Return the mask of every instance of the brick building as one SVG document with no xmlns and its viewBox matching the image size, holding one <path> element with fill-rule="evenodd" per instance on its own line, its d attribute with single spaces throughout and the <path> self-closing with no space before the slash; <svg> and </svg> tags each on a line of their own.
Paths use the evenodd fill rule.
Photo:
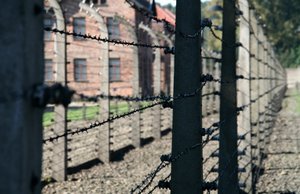
<svg viewBox="0 0 300 194">
<path fill-rule="evenodd" d="M 170 93 L 171 83 L 170 73 L 173 56 L 164 54 L 162 50 L 148 48 L 116 45 L 109 43 L 99 42 L 71 36 L 66 36 L 45 31 L 45 81 L 49 83 L 66 81 L 67 84 L 78 92 L 88 95 L 92 95 L 103 93 L 108 90 L 110 94 L 117 95 L 136 95 L 140 94 L 147 95 L 159 92 L 154 90 L 155 84 L 155 80 L 160 79 L 160 91 L 166 93 Z M 153 24 L 149 19 L 135 9 L 131 8 L 129 4 L 119 0 L 60 0 L 45 0 L 45 16 L 44 23 L 45 27 L 63 29 L 67 31 L 84 34 L 99 35 L 110 39 L 125 40 L 131 42 L 140 42 L 148 44 L 154 44 L 156 38 L 161 45 L 171 45 L 170 35 L 163 33 L 164 27 L 160 24 Z M 175 18 L 172 14 L 156 5 L 157 17 L 168 20 L 173 25 L 175 25 Z M 151 6 L 149 2 L 145 0 L 130 0 L 135 5 L 145 10 L 149 10 Z M 155 75 L 158 70 L 161 76 Z M 141 27 L 141 23 L 143 24 L 146 29 Z"/>
</svg>

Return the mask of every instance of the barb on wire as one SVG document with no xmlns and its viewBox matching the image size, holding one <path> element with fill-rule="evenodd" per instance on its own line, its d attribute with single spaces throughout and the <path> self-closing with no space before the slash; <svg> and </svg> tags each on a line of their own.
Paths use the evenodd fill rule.
<svg viewBox="0 0 300 194">
<path fill-rule="evenodd" d="M 224 121 L 221 121 L 213 123 L 210 127 L 206 128 L 203 128 L 201 133 L 203 137 L 204 136 L 206 135 L 206 139 L 202 142 L 202 149 L 212 140 L 214 136 L 212 138 L 211 135 L 213 134 L 218 130 L 219 130 L 222 124 L 223 122 L 224 124 Z"/>
<path fill-rule="evenodd" d="M 101 94 L 93 96 L 88 96 L 80 93 L 76 93 L 77 96 L 79 96 L 80 100 L 92 102 L 97 102 L 102 99 L 119 100 L 135 102 L 150 101 L 161 100 L 168 101 L 172 99 L 174 98 L 170 96 L 161 95 L 153 96 L 136 97 L 138 96 L 131 96 L 113 95 L 109 95 Z"/>
<path fill-rule="evenodd" d="M 118 45 L 130 46 L 143 47 L 151 48 L 164 49 L 171 49 L 167 46 L 157 45 L 144 44 L 146 43 L 131 42 L 123 40 L 114 39 L 104 38 L 101 37 L 96 35 L 84 34 L 72 32 L 61 30 L 54 28 L 45 27 L 44 30 L 47 31 L 55 33 L 58 33 L 72 36 L 79 37 L 86 39 L 93 40 L 100 42 L 105 42 L 112 43 Z"/>
<path fill-rule="evenodd" d="M 216 25 L 213 25 L 212 20 L 208 18 L 205 18 L 201 20 L 200 26 L 199 30 L 198 30 L 193 34 L 186 34 L 182 32 L 180 32 L 180 35 L 185 38 L 191 38 L 189 39 L 197 38 L 197 37 L 202 35 L 205 28 L 213 29 L 211 28 L 214 27 L 216 31 L 217 30 L 220 30 L 220 27 Z"/>
<path fill-rule="evenodd" d="M 69 135 L 73 136 L 73 135 L 82 133 L 87 132 L 91 129 L 101 126 L 107 123 L 111 122 L 115 120 L 129 116 L 137 112 L 140 112 L 153 107 L 160 105 L 164 103 L 163 101 L 160 101 L 144 107 L 137 109 L 131 111 L 123 114 L 118 115 L 114 115 L 114 116 L 107 119 L 103 121 L 99 122 L 100 121 L 94 121 L 96 122 L 92 123 L 87 127 L 79 128 L 75 130 L 70 130 L 70 129 L 66 132 L 60 135 L 58 135 L 54 137 L 50 137 L 46 139 L 43 140 L 43 143 L 51 142 L 56 141 L 61 138 L 66 136 Z"/>
<path fill-rule="evenodd" d="M 199 93 L 200 91 L 206 83 L 207 81 L 203 79 L 201 87 L 190 93 L 179 94 L 176 96 L 161 95 L 147 96 L 140 97 L 136 96 L 131 96 L 113 95 L 109 95 L 101 94 L 93 96 L 88 96 L 84 94 L 80 93 L 75 93 L 80 99 L 81 100 L 91 102 L 97 102 L 102 99 L 119 100 L 136 102 L 149 101 L 161 100 L 167 102 L 171 100 L 175 100 L 183 98 L 192 97 Z M 202 95 L 202 97 L 210 95 L 219 95 L 219 93 L 218 91 L 214 91 L 214 92 Z"/>
<path fill-rule="evenodd" d="M 202 79 L 199 81 L 204 82 L 212 82 L 223 83 L 228 84 L 233 83 L 237 80 L 233 81 L 222 81 L 219 79 L 214 78 L 214 76 L 210 74 L 203 74 L 200 79 Z"/>
<path fill-rule="evenodd" d="M 162 160 L 160 164 L 150 173 L 148 174 L 142 182 L 132 189 L 131 189 L 130 193 L 132 194 L 137 191 L 138 191 L 139 194 L 146 190 L 151 184 L 153 181 L 155 177 L 159 172 L 170 164 L 170 163 L 163 160 Z"/>
<path fill-rule="evenodd" d="M 237 75 L 236 78 L 237 79 L 252 80 L 283 80 L 279 78 L 267 77 L 246 77 L 243 75 Z"/>
<path fill-rule="evenodd" d="M 103 121 L 99 122 L 100 121 L 94 121 L 96 122 L 90 124 L 90 126 L 81 128 L 74 130 L 67 130 L 67 132 L 63 134 L 55 136 L 56 137 L 50 137 L 46 139 L 44 139 L 44 143 L 48 142 L 52 142 L 68 135 L 72 135 L 79 134 L 84 132 L 88 132 L 89 130 L 100 126 L 112 121 L 129 116 L 137 112 L 140 112 L 158 105 L 163 105 L 164 107 L 168 107 L 172 106 L 169 104 L 172 103 L 168 100 L 163 100 L 159 101 L 144 107 L 130 111 L 126 113 L 118 115 L 115 115 Z M 178 96 L 173 97 L 173 101 L 182 99 L 196 96 L 199 93 L 206 83 L 205 81 L 201 86 L 194 91 L 190 93 L 186 93 L 177 95 Z"/>
<path fill-rule="evenodd" d="M 191 151 L 202 146 L 202 144 L 201 143 L 197 143 L 185 149 L 181 152 L 174 156 L 171 155 L 173 154 L 162 155 L 161 158 L 161 163 L 150 173 L 149 173 L 141 183 L 131 190 L 131 193 L 133 193 L 139 189 L 140 192 L 138 193 L 141 193 L 147 189 L 150 185 L 157 174 L 159 172 L 164 168 L 171 164 L 171 163 L 176 161 L 185 155 L 187 155 Z M 220 122 L 219 122 L 212 124 L 209 128 L 205 129 L 201 129 L 203 130 L 210 134 L 211 133 L 212 135 L 213 131 L 216 131 L 220 126 Z"/>
<path fill-rule="evenodd" d="M 201 35 L 205 27 L 211 28 L 213 25 L 211 20 L 207 18 L 203 18 L 205 19 L 201 20 L 201 22 L 199 30 L 193 34 L 186 34 L 182 32 L 180 32 L 180 35 L 185 38 L 195 38 Z"/>
<path fill-rule="evenodd" d="M 169 181 L 167 181 L 171 176 L 171 172 L 169 175 L 162 180 L 160 180 L 156 186 L 148 192 L 148 194 L 152 194 L 157 188 L 164 189 L 170 189 L 171 186 Z"/>
<path fill-rule="evenodd" d="M 203 182 L 202 189 L 204 191 L 208 191 L 208 192 L 212 190 L 217 190 L 218 188 L 218 186 L 217 181 L 213 181 L 211 182 Z"/>
</svg>

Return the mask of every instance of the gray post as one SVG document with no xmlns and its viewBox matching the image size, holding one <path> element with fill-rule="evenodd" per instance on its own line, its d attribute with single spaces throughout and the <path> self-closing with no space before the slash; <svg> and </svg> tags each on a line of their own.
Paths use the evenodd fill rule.
<svg viewBox="0 0 300 194">
<path fill-rule="evenodd" d="M 87 106 L 85 102 L 82 104 L 82 119 L 85 120 L 87 119 Z"/>
<path fill-rule="evenodd" d="M 251 145 L 252 155 L 252 167 L 254 170 L 254 165 L 258 166 L 258 151 L 257 147 L 258 143 L 258 129 L 257 124 L 259 116 L 259 105 L 258 101 L 255 101 L 250 108 L 250 113 L 251 133 L 251 139 L 252 147 Z M 250 43 L 250 52 L 255 55 L 253 55 L 250 59 L 250 77 L 259 77 L 259 66 L 257 61 L 254 57 L 258 57 L 258 43 L 256 38 L 257 34 L 257 22 L 255 18 L 254 11 L 252 8 L 250 11 L 250 20 L 252 28 L 252 32 L 250 38 L 251 38 Z M 251 80 L 250 83 L 250 97 L 251 99 L 255 99 L 258 97 L 259 93 L 259 81 L 257 80 Z M 254 193 L 255 189 L 255 177 L 253 177 L 252 180 L 252 193 Z"/>
<path fill-rule="evenodd" d="M 194 149 L 190 149 L 187 153 L 183 155 L 177 160 L 172 162 L 171 173 L 171 194 L 178 194 L 186 193 L 193 194 L 202 194 L 202 146 L 201 148 L 202 138 L 200 133 L 201 125 L 201 91 L 193 97 L 175 100 L 173 112 L 173 127 L 172 150 L 172 156 L 175 157 L 179 154 L 186 151 L 186 149 L 196 145 L 201 145 Z M 175 49 L 176 47 L 175 59 L 174 96 L 186 93 L 191 93 L 200 87 L 200 78 L 201 68 L 200 53 L 201 49 L 200 44 L 200 36 L 191 39 L 182 37 L 181 33 L 188 34 L 193 34 L 198 31 L 200 27 L 199 22 L 201 17 L 200 12 L 201 6 L 199 0 L 177 0 L 176 15 L 176 32 Z"/>
<path fill-rule="evenodd" d="M 222 194 L 226 193 L 235 194 L 239 194 L 238 175 L 237 150 L 237 105 L 236 74 L 236 30 L 235 17 L 236 9 L 235 5 L 232 1 L 224 0 L 223 3 L 223 33 L 222 56 L 221 80 L 225 82 L 229 82 L 229 84 L 225 83 L 221 83 L 220 116 L 220 121 L 223 122 L 220 127 L 220 143 L 219 174 L 219 184 L 218 193 Z"/>
<path fill-rule="evenodd" d="M 67 179 L 67 135 L 66 137 L 61 138 L 57 141 L 53 142 L 53 146 L 52 169 L 53 169 L 52 173 L 53 178 L 58 181 L 63 181 Z M 55 34 L 56 64 L 56 82 L 65 85 L 67 84 L 66 57 L 66 35 L 57 33 Z M 56 105 L 54 108 L 54 121 L 55 119 L 54 133 L 57 134 L 65 133 L 67 130 L 67 108 L 61 105 Z M 66 27 L 65 26 L 65 19 L 61 8 L 57 0 L 49 0 L 49 4 L 53 9 L 55 14 L 57 27 L 60 31 L 61 30 L 65 31 Z"/>
<path fill-rule="evenodd" d="M 168 95 L 173 96 L 174 94 L 173 89 L 174 91 L 174 56 L 173 54 L 169 54 L 170 56 L 170 86 L 169 84 L 170 90 Z M 162 39 L 166 41 L 169 47 L 172 48 L 174 45 L 172 40 L 167 36 L 166 35 L 161 33 L 157 33 L 157 36 L 161 37 Z M 169 121 L 168 125 L 172 130 L 172 120 L 173 114 L 172 116 L 173 111 L 169 109 L 170 110 L 166 110 L 171 113 L 169 115 L 168 113 Z M 164 109 L 163 107 L 162 109 Z"/>
<path fill-rule="evenodd" d="M 245 150 L 246 154 L 241 161 L 240 167 L 245 169 L 246 172 L 241 174 L 240 177 L 241 177 L 239 181 L 246 184 L 244 190 L 246 193 L 250 193 L 252 182 L 252 168 L 251 164 L 252 162 L 251 157 L 252 159 L 251 148 L 251 136 L 250 129 L 251 131 L 250 118 L 250 108 L 247 108 L 239 114 L 238 119 L 238 131 L 240 135 L 245 135 L 245 140 L 241 141 L 240 148 L 241 150 Z M 240 9 L 243 13 L 243 17 L 241 17 L 239 28 L 239 35 L 240 43 L 242 43 L 245 48 L 239 47 L 238 66 L 239 71 L 239 75 L 243 75 L 246 77 L 250 77 L 250 53 L 246 50 L 250 50 L 250 28 L 249 23 L 250 19 L 248 1 L 246 0 L 239 0 L 239 5 Z M 238 106 L 243 106 L 241 105 L 249 104 L 251 99 L 250 92 L 250 80 L 239 79 L 238 82 L 239 95 L 238 96 Z"/>
<path fill-rule="evenodd" d="M 1 173 L 0 180 L 0 193 L 7 193 L 37 194 L 41 192 L 41 186 L 40 182 L 41 176 L 42 144 L 42 118 L 43 110 L 32 106 L 32 102 L 30 97 L 31 91 L 35 85 L 43 83 L 44 68 L 43 61 L 43 1 L 39 0 L 17 0 L 13 1 L 7 0 L 1 1 L 0 14 L 1 21 L 0 44 L 0 55 L 1 59 L 0 72 L 1 79 L 0 86 L 1 87 L 0 102 L 1 133 L 0 138 L 0 169 Z"/>
<path fill-rule="evenodd" d="M 159 49 L 156 49 L 154 55 L 155 53 L 155 58 L 153 64 L 153 83 L 154 95 L 160 95 L 161 89 L 161 54 Z M 153 107 L 154 114 L 153 123 L 153 135 L 155 139 L 159 139 L 161 136 L 161 108 L 160 106 L 157 106 Z M 158 45 L 159 43 L 157 36 L 155 34 L 152 29 L 151 29 L 142 23 L 140 23 L 139 26 L 139 28 L 144 30 L 145 31 L 151 36 L 153 44 Z"/>
<path fill-rule="evenodd" d="M 271 48 L 272 48 L 269 42 L 267 42 L 267 60 L 268 66 L 267 77 L 270 78 L 272 78 L 272 68 L 273 66 L 271 57 L 270 52 L 271 54 Z M 269 110 L 270 105 L 271 107 L 270 103 L 272 99 L 272 96 L 274 91 L 271 91 L 267 96 L 267 102 L 266 107 L 268 110 L 267 112 L 271 114 L 273 113 L 271 112 L 273 111 Z M 269 139 L 271 132 L 272 123 L 269 123 L 268 121 L 268 129 L 265 136 L 266 136 L 265 140 L 266 144 L 269 144 Z M 271 79 L 270 80 L 266 80 L 268 84 L 268 90 L 272 88 L 273 88 L 272 82 L 274 81 Z M 269 115 L 267 120 L 269 120 L 273 118 L 269 117 Z"/>
<path fill-rule="evenodd" d="M 137 47 L 133 47 L 134 56 L 133 57 L 133 79 L 132 83 L 133 89 L 133 95 L 136 96 L 141 96 L 140 90 L 139 77 L 139 66 L 138 53 L 138 49 Z M 141 143 L 141 135 L 140 128 L 141 130 L 140 123 L 140 112 L 138 112 L 134 114 L 132 121 L 132 142 L 133 146 L 138 147 L 140 147 Z M 131 32 L 133 39 L 134 42 L 137 42 L 137 38 L 135 29 L 129 25 L 126 25 L 129 29 Z M 140 102 L 134 102 L 132 107 L 135 109 L 138 109 L 140 105 Z"/>
<path fill-rule="evenodd" d="M 109 47 L 108 43 L 101 43 L 103 47 L 101 51 L 102 55 L 100 56 L 102 69 L 101 70 L 101 77 L 100 90 L 101 94 L 108 95 L 110 94 L 109 71 Z M 109 162 L 110 160 L 110 123 L 106 123 L 108 124 L 103 125 L 99 131 L 99 143 L 98 145 L 99 159 L 104 162 Z M 88 13 L 98 22 L 100 31 L 102 37 L 108 37 L 108 32 L 107 28 L 106 23 L 101 15 L 92 7 L 84 3 L 80 3 L 79 6 L 80 8 Z M 101 99 L 100 104 L 100 109 L 99 120 L 101 121 L 106 119 L 109 118 L 110 114 L 110 100 L 108 99 Z"/>
<path fill-rule="evenodd" d="M 136 47 L 132 47 L 133 51 L 133 78 L 132 82 L 133 92 L 133 96 L 139 97 L 141 95 L 139 87 L 139 67 L 138 52 L 138 48 Z M 132 145 L 137 148 L 140 147 L 141 143 L 140 123 L 140 112 L 136 112 L 132 117 L 132 131 L 131 135 Z M 133 42 L 137 42 L 137 39 L 135 27 L 123 17 L 115 14 L 115 18 L 125 25 L 132 36 Z M 132 108 L 137 109 L 138 109 L 140 105 L 140 102 L 133 102 Z"/>
<path fill-rule="evenodd" d="M 261 161 L 261 151 L 263 150 L 263 146 L 262 141 L 263 141 L 264 121 L 264 113 L 263 115 L 264 109 L 264 104 L 263 97 L 262 97 L 258 99 L 259 109 L 259 114 L 260 112 L 259 118 L 257 122 L 258 130 L 258 164 L 260 167 Z M 258 31 L 258 35 L 257 35 L 259 40 L 258 45 L 258 56 L 259 60 L 260 60 L 258 64 L 259 72 L 259 76 L 264 77 L 265 77 L 264 53 L 263 42 L 263 30 L 261 26 L 259 24 L 257 27 Z M 265 80 L 259 80 L 259 95 L 261 95 L 266 91 L 264 83 Z"/>
<path fill-rule="evenodd" d="M 268 104 L 268 94 L 265 94 L 262 98 L 262 111 L 265 112 L 263 117 L 262 120 L 264 122 L 263 125 L 264 127 L 260 129 L 262 129 L 261 134 L 262 150 L 261 148 L 262 153 L 265 153 L 266 145 L 266 137 L 267 129 L 269 124 L 266 121 L 267 117 L 266 116 L 267 112 L 265 111 Z M 262 64 L 263 72 L 263 77 L 268 77 L 268 69 L 269 69 L 268 65 L 267 44 L 267 39 L 264 33 L 263 29 L 260 30 L 263 32 L 262 37 L 263 56 L 263 66 Z M 264 93 L 270 89 L 268 80 L 264 80 L 262 81 L 263 85 L 263 93 Z M 261 26 L 260 28 L 262 28 Z"/>
</svg>

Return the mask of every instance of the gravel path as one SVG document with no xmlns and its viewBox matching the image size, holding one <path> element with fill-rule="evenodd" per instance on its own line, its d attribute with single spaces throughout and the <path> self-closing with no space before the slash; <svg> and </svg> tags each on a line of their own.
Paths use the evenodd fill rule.
<svg viewBox="0 0 300 194">
<path fill-rule="evenodd" d="M 160 140 L 155 141 L 141 148 L 132 150 L 124 156 L 124 160 L 108 163 L 110 164 L 100 164 L 91 168 L 69 176 L 67 181 L 64 182 L 52 183 L 44 187 L 42 193 L 46 194 L 109 194 L 130 193 L 130 190 L 142 181 L 155 167 L 159 165 L 161 155 L 170 153 L 171 149 L 171 132 Z M 157 177 L 153 181 L 153 183 L 149 189 L 153 188 L 159 180 L 167 176 L 170 171 L 170 166 L 168 166 L 159 173 Z M 164 193 L 163 189 L 155 192 L 158 193 Z"/>
<path fill-rule="evenodd" d="M 164 154 L 169 154 L 171 151 L 171 132 L 159 139 L 140 148 L 132 150 L 125 155 L 123 160 L 112 162 L 108 164 L 100 164 L 89 169 L 80 171 L 80 172 L 68 176 L 68 180 L 63 182 L 50 183 L 43 188 L 42 193 L 47 194 L 124 194 L 130 193 L 131 189 L 135 187 L 142 182 L 149 173 L 153 172 L 160 163 L 160 156 Z M 157 174 L 152 183 L 143 193 L 148 193 L 157 185 L 159 181 L 167 177 L 170 173 L 170 164 Z M 204 151 L 204 156 L 207 157 L 216 147 L 216 142 L 211 142 L 206 147 Z M 216 115 L 212 115 L 203 120 L 203 127 L 207 127 L 216 121 Z M 217 159 L 211 158 L 204 167 L 206 172 L 214 165 Z M 170 190 L 158 189 L 158 188 L 154 190 L 153 194 L 157 193 L 158 194 L 170 193 Z M 216 178 L 216 174 L 214 173 L 209 176 L 208 180 Z"/>
<path fill-rule="evenodd" d="M 295 94 L 299 96 L 299 93 L 289 91 L 288 94 L 290 97 L 286 98 L 283 103 L 283 109 L 280 113 L 276 126 L 273 130 L 271 137 L 270 145 L 268 146 L 267 157 L 264 162 L 264 172 L 259 179 L 257 186 L 257 193 L 280 193 L 293 194 L 295 193 L 300 194 L 300 116 L 296 109 L 299 105 L 295 98 Z"/>
<path fill-rule="evenodd" d="M 112 162 L 108 164 L 100 164 L 93 167 L 68 176 L 68 180 L 64 182 L 52 183 L 44 187 L 42 193 L 47 194 L 128 194 L 132 188 L 134 188 L 144 180 L 146 176 L 156 168 L 160 163 L 160 155 L 170 153 L 171 149 L 171 132 L 160 139 L 155 141 L 140 148 L 132 150 L 125 155 L 123 160 Z M 300 118 L 300 114 L 296 112 L 298 104 L 293 95 L 285 99 L 283 103 L 283 109 L 280 113 L 275 127 L 271 136 L 271 142 L 268 148 L 267 157 L 264 161 L 264 165 L 265 171 L 259 179 L 257 186 L 257 193 L 284 193 L 288 194 L 296 193 L 300 193 Z M 151 184 L 144 193 L 147 193 L 157 185 L 158 181 L 163 179 L 170 174 L 170 166 L 168 166 L 160 171 Z M 205 158 L 216 148 L 215 142 L 211 142 L 204 150 L 204 154 Z M 216 115 L 205 119 L 203 123 L 203 127 L 208 127 L 212 123 L 216 121 Z M 208 161 L 204 167 L 204 175 L 206 175 L 208 170 L 217 160 L 213 158 Z M 152 193 L 170 193 L 169 191 L 157 189 Z M 215 173 L 208 176 L 207 180 L 214 180 L 217 174 Z"/>
</svg>

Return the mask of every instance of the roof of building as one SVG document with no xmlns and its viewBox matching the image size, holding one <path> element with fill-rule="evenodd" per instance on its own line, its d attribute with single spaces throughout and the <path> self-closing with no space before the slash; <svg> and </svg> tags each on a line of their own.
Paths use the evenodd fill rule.
<svg viewBox="0 0 300 194">
<path fill-rule="evenodd" d="M 167 9 L 165 9 L 156 4 L 157 18 L 160 19 L 164 19 L 168 22 L 174 26 L 175 26 L 175 16 L 172 12 Z"/>
</svg>

